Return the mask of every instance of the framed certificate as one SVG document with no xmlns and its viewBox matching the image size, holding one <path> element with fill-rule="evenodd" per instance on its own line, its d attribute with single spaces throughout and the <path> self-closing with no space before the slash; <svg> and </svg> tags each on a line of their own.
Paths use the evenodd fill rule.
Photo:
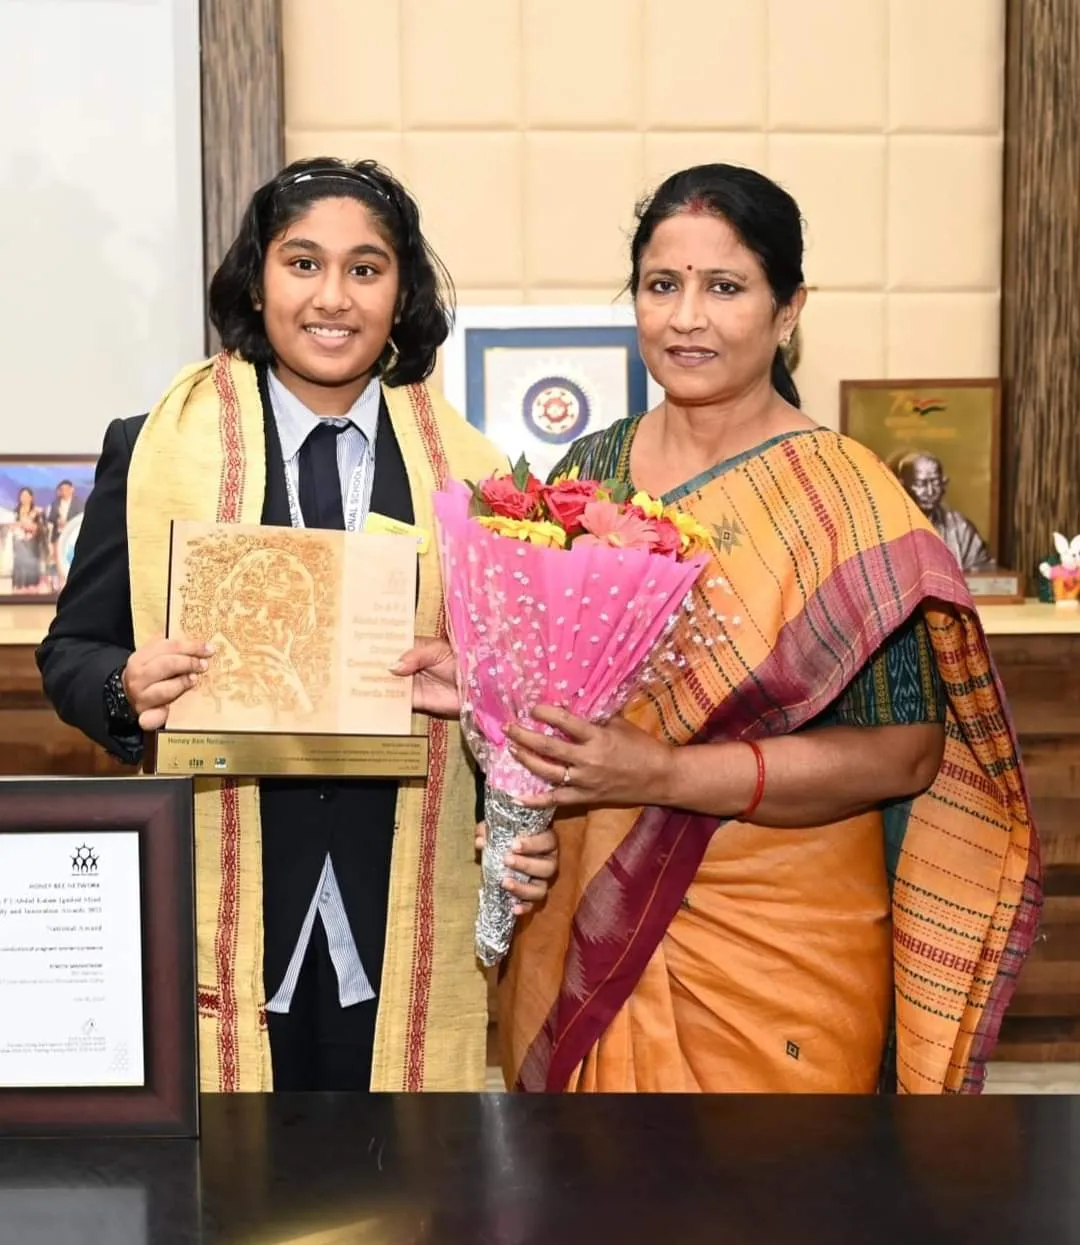
<svg viewBox="0 0 1080 1245">
<path fill-rule="evenodd" d="M 197 1132 L 197 1060 L 194 961 L 193 806 L 190 781 L 158 778 L 74 779 L 0 779 L 0 1135 L 127 1134 L 194 1136 Z"/>
</svg>

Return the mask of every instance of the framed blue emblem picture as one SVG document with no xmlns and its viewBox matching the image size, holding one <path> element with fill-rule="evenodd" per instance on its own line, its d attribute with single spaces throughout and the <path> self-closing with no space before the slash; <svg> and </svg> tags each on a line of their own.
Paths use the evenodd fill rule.
<svg viewBox="0 0 1080 1245">
<path fill-rule="evenodd" d="M 524 453 L 538 476 L 546 476 L 577 438 L 647 409 L 655 399 L 654 387 L 639 354 L 632 307 L 607 305 L 563 307 L 469 307 L 459 309 L 455 329 L 444 349 L 444 388 L 448 400 L 512 459 Z"/>
</svg>

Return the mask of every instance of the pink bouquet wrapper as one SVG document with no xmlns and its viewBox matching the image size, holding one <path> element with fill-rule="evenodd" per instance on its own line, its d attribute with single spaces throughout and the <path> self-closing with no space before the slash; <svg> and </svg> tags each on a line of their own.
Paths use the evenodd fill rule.
<svg viewBox="0 0 1080 1245">
<path fill-rule="evenodd" d="M 512 720 L 549 735 L 553 730 L 529 717 L 539 704 L 557 705 L 590 722 L 605 722 L 619 712 L 646 678 L 670 664 L 686 665 L 685 655 L 666 649 L 664 642 L 696 609 L 701 617 L 692 629 L 696 642 L 708 647 L 717 641 L 717 616 L 691 591 L 709 559 L 704 555 L 681 561 L 641 550 L 584 544 L 556 550 L 492 533 L 470 517 L 470 488 L 455 481 L 435 496 L 449 633 L 457 656 L 463 727 L 469 746 L 485 775 L 485 815 L 487 831 L 476 934 L 476 955 L 486 967 L 498 963 L 508 950 L 514 927 L 513 898 L 501 885 L 508 872 L 502 861 L 514 839 L 542 832 L 550 823 L 554 810 L 522 807 L 520 797 L 549 791 L 551 785 L 533 775 L 511 756 L 503 727 Z"/>
</svg>

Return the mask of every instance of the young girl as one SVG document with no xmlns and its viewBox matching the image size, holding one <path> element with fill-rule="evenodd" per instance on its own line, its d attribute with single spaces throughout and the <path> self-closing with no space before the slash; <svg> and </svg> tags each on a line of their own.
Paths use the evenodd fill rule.
<svg viewBox="0 0 1080 1245">
<path fill-rule="evenodd" d="M 131 763 L 141 759 L 144 733 L 164 726 L 170 705 L 214 659 L 204 635 L 163 640 L 169 525 L 175 519 L 361 529 L 370 511 L 432 531 L 431 495 L 445 477 L 477 478 L 500 466 L 502 457 L 425 383 L 448 331 L 448 280 L 421 231 L 417 206 L 393 176 L 370 161 L 351 165 L 326 158 L 295 163 L 256 192 L 210 289 L 210 316 L 224 343 L 222 353 L 181 373 L 149 416 L 116 421 L 109 427 L 71 571 L 53 626 L 38 655 L 46 691 L 61 717 Z M 427 781 L 197 780 L 196 833 L 200 1049 L 203 1090 L 480 1089 L 484 1083 L 487 987 L 472 953 L 472 918 L 479 878 L 469 831 L 475 812 L 475 780 L 457 725 L 423 718 L 416 729 L 429 729 L 431 762 Z M 438 556 L 421 554 L 417 629 L 431 635 L 443 626 Z M 513 865 L 536 880 L 508 886 L 523 904 L 539 899 L 555 869 L 551 835 Z"/>
</svg>

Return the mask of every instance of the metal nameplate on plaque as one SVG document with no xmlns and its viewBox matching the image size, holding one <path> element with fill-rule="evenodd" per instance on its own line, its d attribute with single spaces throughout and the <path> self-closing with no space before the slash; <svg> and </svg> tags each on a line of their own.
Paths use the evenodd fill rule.
<svg viewBox="0 0 1080 1245">
<path fill-rule="evenodd" d="M 428 738 L 422 735 L 386 736 L 328 735 L 295 735 L 271 733 L 207 733 L 164 730 L 156 735 L 149 768 L 159 775 L 258 777 L 317 777 L 424 778 L 428 769 Z"/>
<path fill-rule="evenodd" d="M 1014 571 L 999 569 L 980 572 L 970 572 L 965 575 L 965 581 L 969 591 L 974 599 L 980 604 L 1007 604 L 1022 603 L 1024 599 L 1024 588 L 1022 577 Z"/>
</svg>

